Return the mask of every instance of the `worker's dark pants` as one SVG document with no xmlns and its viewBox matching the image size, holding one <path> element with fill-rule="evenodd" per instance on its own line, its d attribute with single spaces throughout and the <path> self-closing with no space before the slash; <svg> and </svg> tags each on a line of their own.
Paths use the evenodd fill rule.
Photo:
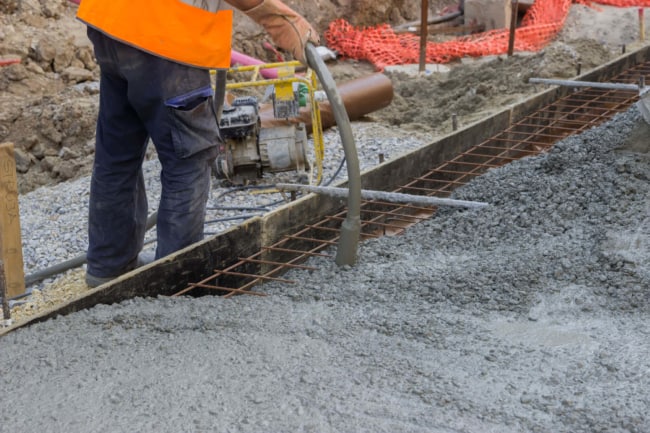
<svg viewBox="0 0 650 433">
<path fill-rule="evenodd" d="M 111 39 L 90 27 L 87 34 L 94 44 L 95 54 L 101 69 L 100 86 L 100 103 L 96 134 L 95 160 L 92 174 L 89 205 L 89 243 L 87 255 L 87 273 L 97 277 L 114 277 L 134 268 L 138 254 L 143 246 L 148 208 L 142 165 L 149 137 L 153 140 L 162 168 L 161 177 L 162 191 L 157 213 L 157 259 L 202 239 L 206 206 L 210 185 L 210 165 L 216 156 L 219 133 L 214 109 L 209 72 L 162 59 Z"/>
</svg>

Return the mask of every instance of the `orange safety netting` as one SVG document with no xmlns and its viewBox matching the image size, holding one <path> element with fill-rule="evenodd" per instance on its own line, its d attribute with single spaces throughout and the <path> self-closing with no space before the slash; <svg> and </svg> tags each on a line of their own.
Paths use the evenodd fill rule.
<svg viewBox="0 0 650 433">
<path fill-rule="evenodd" d="M 355 59 L 366 59 L 376 66 L 378 70 L 383 70 L 386 66 L 402 64 L 419 63 L 420 53 L 420 39 L 418 35 L 410 34 L 398 34 L 387 24 L 366 28 L 355 28 L 342 18 L 331 23 L 325 35 L 328 46 L 344 57 Z M 572 0 L 536 0 L 523 17 L 521 24 L 515 31 L 514 49 L 518 51 L 537 51 L 550 42 L 562 28 L 567 17 Z M 509 41 L 509 29 L 498 29 L 459 38 L 442 43 L 428 42 L 426 46 L 426 63 L 445 63 L 467 56 L 477 57 L 489 55 L 507 54 Z M 617 6 L 641 6 L 650 5 L 650 0 L 598 0 L 599 3 Z M 590 0 L 580 0 L 581 3 L 588 4 Z"/>
<path fill-rule="evenodd" d="M 623 7 L 650 7 L 650 0 L 594 0 L 593 3 L 596 3 L 610 6 Z M 592 2 L 589 0 L 580 0 L 576 2 L 581 4 L 591 5 Z"/>
</svg>

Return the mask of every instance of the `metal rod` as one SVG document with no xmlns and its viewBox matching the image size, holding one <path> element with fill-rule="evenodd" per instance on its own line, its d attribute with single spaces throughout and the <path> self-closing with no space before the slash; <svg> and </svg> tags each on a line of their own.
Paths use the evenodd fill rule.
<svg viewBox="0 0 650 433">
<path fill-rule="evenodd" d="M 4 261 L 0 259 L 0 293 L 2 297 L 3 324 L 7 326 L 11 325 L 11 315 L 7 291 L 5 274 L 4 265 Z"/>
<path fill-rule="evenodd" d="M 234 293 L 244 294 L 263 297 L 268 296 L 264 293 L 260 292 L 256 292 L 248 290 L 233 288 L 224 287 L 222 286 L 210 285 L 202 283 L 198 283 L 194 284 L 190 284 L 191 289 L 197 287 L 215 290 L 229 291 L 227 292 Z"/>
<path fill-rule="evenodd" d="M 428 32 L 428 0 L 421 0 L 421 16 L 420 39 L 419 68 L 420 73 L 424 72 L 426 68 L 426 52 Z"/>
<path fill-rule="evenodd" d="M 365 190 L 361 190 L 361 197 L 366 200 L 381 200 L 396 203 L 415 203 L 424 205 L 441 206 L 447 206 L 473 208 L 481 208 L 487 206 L 489 203 L 442 198 L 436 197 L 379 191 Z M 348 190 L 344 188 L 328 187 L 322 187 L 306 185 L 290 184 L 276 184 L 276 187 L 281 190 L 298 190 L 322 194 L 337 197 L 347 197 Z"/>
<path fill-rule="evenodd" d="M 264 280 L 281 282 L 286 283 L 295 283 L 295 281 L 263 275 L 259 275 L 255 274 L 245 273 L 229 271 L 225 271 L 215 270 L 215 275 L 222 275 L 233 276 L 246 277 L 258 280 Z"/>
<path fill-rule="evenodd" d="M 337 243 L 335 241 L 331 241 L 314 238 L 306 237 L 305 236 L 287 235 L 287 239 L 297 240 L 314 243 L 323 244 L 335 245 Z"/>
<path fill-rule="evenodd" d="M 304 251 L 295 249 L 276 247 L 263 247 L 264 250 L 269 251 L 292 253 L 298 254 L 303 256 L 328 257 L 332 257 L 328 254 L 308 251 Z"/>
<path fill-rule="evenodd" d="M 516 26 L 518 10 L 518 0 L 512 0 L 511 5 L 511 19 L 509 33 L 508 56 L 512 56 L 514 51 L 515 35 Z"/>
<path fill-rule="evenodd" d="M 248 258 L 241 258 L 238 260 L 244 261 L 249 263 L 253 263 L 267 265 L 272 265 L 280 267 L 285 267 L 298 269 L 309 270 L 316 270 L 317 268 L 310 266 L 293 264 L 289 263 L 285 263 L 274 261 L 260 260 Z"/>
<path fill-rule="evenodd" d="M 9 304 L 4 263 L 2 252 L 3 250 L 3 245 L 2 232 L 0 229 L 0 294 L 2 298 L 3 324 L 7 326 L 11 325 L 11 316 Z"/>
<path fill-rule="evenodd" d="M 576 87 L 589 87 L 613 90 L 632 90 L 637 91 L 639 90 L 639 86 L 635 84 L 615 83 L 608 83 L 566 80 L 540 78 L 530 78 L 528 83 L 539 84 L 545 84 L 565 86 Z"/>
</svg>

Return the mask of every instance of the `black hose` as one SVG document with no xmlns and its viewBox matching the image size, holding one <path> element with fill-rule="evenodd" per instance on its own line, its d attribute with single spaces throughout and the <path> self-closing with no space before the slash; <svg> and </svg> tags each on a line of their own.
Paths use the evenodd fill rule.
<svg viewBox="0 0 650 433">
<path fill-rule="evenodd" d="M 450 21 L 463 15 L 464 3 L 462 0 L 459 5 L 459 10 L 454 12 L 449 13 L 444 15 L 431 18 L 427 20 L 427 24 L 439 24 Z M 410 22 L 404 23 L 397 26 L 393 27 L 393 30 L 398 31 L 406 29 L 410 27 L 417 26 L 421 25 L 422 21 L 412 21 Z"/>
<path fill-rule="evenodd" d="M 209 220 L 206 221 L 205 224 L 206 225 L 217 223 L 230 221 L 237 220 L 248 219 L 256 216 L 260 216 L 260 214 L 242 214 L 240 215 L 233 216 L 229 217 L 226 217 Z"/>
<path fill-rule="evenodd" d="M 269 211 L 268 207 L 248 207 L 244 206 L 240 207 L 234 206 L 233 207 L 229 206 L 215 206 L 213 207 L 207 207 L 206 210 L 217 210 L 228 211 L 232 210 L 239 211 L 256 211 L 265 212 Z"/>
<path fill-rule="evenodd" d="M 28 286 L 43 280 L 71 269 L 79 267 L 86 263 L 86 254 L 84 253 L 73 258 L 33 273 L 25 277 L 25 285 Z"/>
<path fill-rule="evenodd" d="M 324 185 L 325 186 L 329 186 L 338 176 L 342 170 L 343 167 L 346 161 L 345 156 L 341 161 L 336 171 Z"/>
<path fill-rule="evenodd" d="M 232 187 L 218 195 L 215 199 L 217 200 L 229 194 L 245 190 L 254 189 L 271 189 L 275 187 L 275 186 L 271 184 L 266 184 L 268 185 L 248 185 L 236 187 Z"/>
</svg>

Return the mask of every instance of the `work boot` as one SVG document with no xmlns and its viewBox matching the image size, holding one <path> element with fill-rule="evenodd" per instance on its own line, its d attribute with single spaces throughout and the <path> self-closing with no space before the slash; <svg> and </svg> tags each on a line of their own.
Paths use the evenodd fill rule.
<svg viewBox="0 0 650 433">
<path fill-rule="evenodd" d="M 138 255 L 136 267 L 138 268 L 149 264 L 155 261 L 155 252 L 153 251 L 141 251 Z"/>
<path fill-rule="evenodd" d="M 114 279 L 118 277 L 97 277 L 90 274 L 86 272 L 85 279 L 86 285 L 90 288 L 94 288 L 113 280 Z"/>
<path fill-rule="evenodd" d="M 139 253 L 137 259 L 135 267 L 132 269 L 130 269 L 119 275 L 111 277 L 100 277 L 94 276 L 86 272 L 85 281 L 88 287 L 93 288 L 97 287 L 101 285 L 109 282 L 117 278 L 121 275 L 134 269 L 147 265 L 151 263 L 155 260 L 155 253 L 152 251 L 144 251 Z"/>
</svg>

